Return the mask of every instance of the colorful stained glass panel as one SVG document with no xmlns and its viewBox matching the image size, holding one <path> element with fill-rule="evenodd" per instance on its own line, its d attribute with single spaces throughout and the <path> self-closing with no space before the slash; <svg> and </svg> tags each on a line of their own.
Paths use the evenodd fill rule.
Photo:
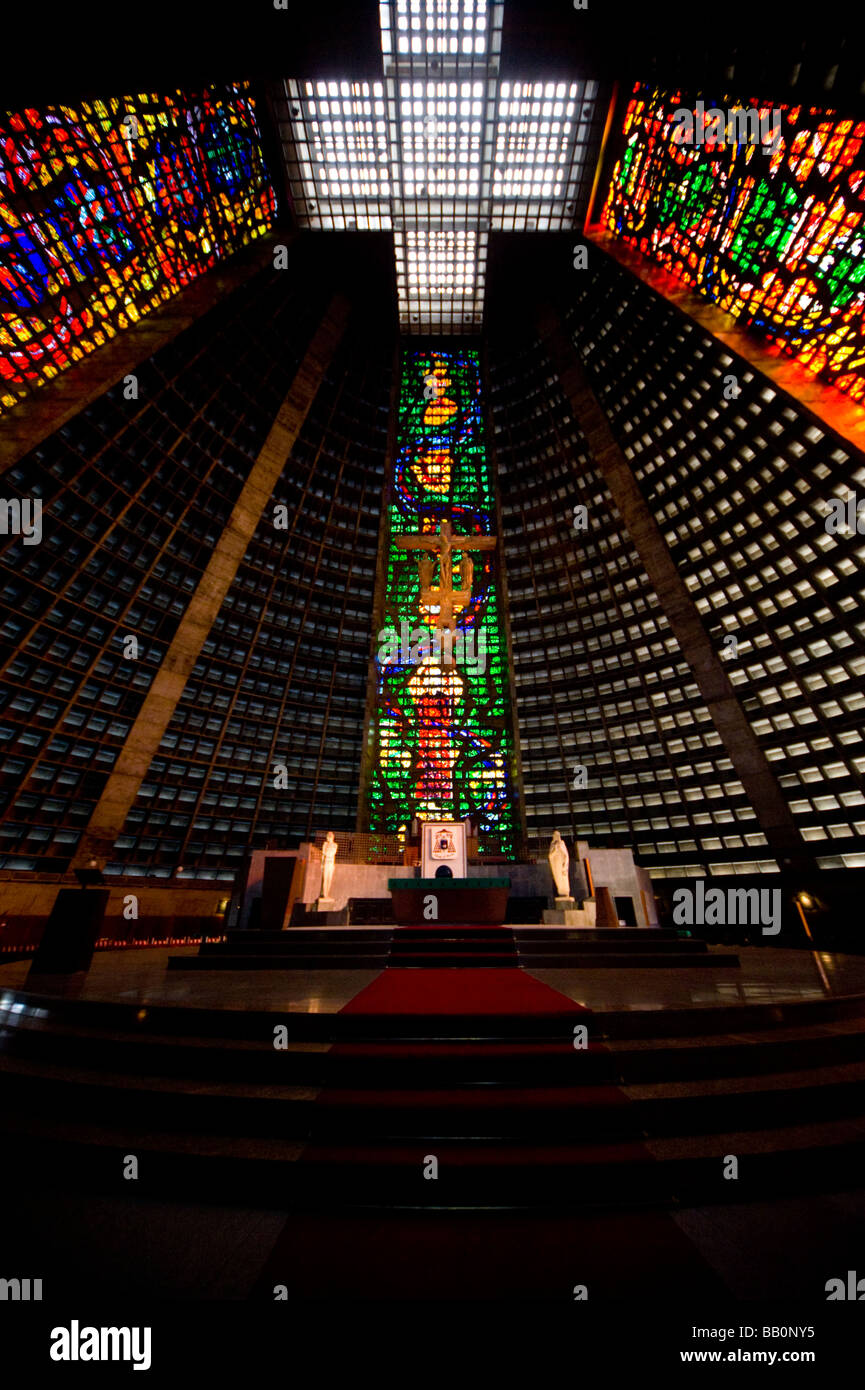
<svg viewBox="0 0 865 1390">
<path fill-rule="evenodd" d="M 509 682 L 497 558 L 491 550 L 459 550 L 459 536 L 489 537 L 495 534 L 495 501 L 489 461 L 484 444 L 479 360 L 476 351 L 407 350 L 403 358 L 395 466 L 388 517 L 385 629 L 396 640 L 379 645 L 375 764 L 370 792 L 370 830 L 405 836 L 412 819 L 473 820 L 483 848 L 508 854 L 514 847 L 515 811 L 510 767 L 511 753 Z M 453 587 L 468 596 L 455 603 L 454 665 L 435 648 L 439 602 L 422 602 L 422 588 L 432 593 L 441 583 L 441 569 L 432 552 L 400 548 L 397 537 L 440 534 L 442 522 L 449 522 L 454 532 Z"/>
<path fill-rule="evenodd" d="M 159 306 L 219 260 L 271 229 L 277 204 L 262 157 L 254 104 L 242 82 L 193 94 L 145 95 L 18 111 L 0 116 L 0 412 Z"/>
<path fill-rule="evenodd" d="M 826 381 L 858 400 L 865 397 L 865 185 L 865 123 L 812 107 L 783 104 L 771 108 L 723 99 L 703 105 L 724 113 L 725 120 L 699 121 L 703 114 L 681 91 L 662 92 L 637 83 L 622 127 L 626 147 L 613 172 L 605 213 L 606 227 Z M 767 141 L 743 137 L 745 124 L 736 113 L 757 112 L 780 134 Z M 686 108 L 694 114 L 693 129 L 686 129 L 675 113 Z"/>
</svg>

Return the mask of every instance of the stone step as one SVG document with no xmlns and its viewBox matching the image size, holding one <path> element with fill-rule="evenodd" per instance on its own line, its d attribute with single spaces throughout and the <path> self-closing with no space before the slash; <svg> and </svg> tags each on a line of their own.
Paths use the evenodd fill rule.
<svg viewBox="0 0 865 1390">
<path fill-rule="evenodd" d="M 647 947 L 653 949 L 664 942 L 700 941 L 701 939 L 683 931 L 662 931 L 655 927 L 567 927 L 544 926 L 540 927 L 512 927 L 517 941 L 601 941 L 612 942 L 639 941 Z"/>
<path fill-rule="evenodd" d="M 424 1088 L 376 1086 L 335 1087 L 269 1086 L 219 1082 L 193 1084 L 174 1077 L 127 1077 L 124 1073 L 28 1064 L 0 1058 L 0 1096 L 6 1116 L 20 1128 L 29 1109 L 52 1117 L 97 1123 L 108 1113 L 112 1122 L 137 1124 L 144 1133 L 179 1129 L 278 1138 L 375 1138 L 401 1139 L 432 1134 L 457 1140 L 465 1137 L 499 1139 L 531 1135 L 540 1144 L 576 1139 L 646 1138 L 795 1124 L 803 1113 L 810 1121 L 849 1118 L 861 1125 L 865 1139 L 865 1062 L 745 1078 L 707 1078 L 686 1083 L 661 1082 L 620 1087 L 605 1083 L 513 1086 L 479 1083 Z"/>
<path fill-rule="evenodd" d="M 311 955 L 304 952 L 264 952 L 260 954 L 244 954 L 215 952 L 183 957 L 169 957 L 168 969 L 176 971 L 229 970 L 290 970 L 351 969 L 372 970 L 385 968 L 389 956 L 380 952 L 357 950 L 348 955 L 340 947 Z"/>
<path fill-rule="evenodd" d="M 140 1158 L 136 1195 L 284 1209 L 285 1204 L 414 1206 L 523 1207 L 640 1206 L 650 1204 L 700 1205 L 804 1193 L 842 1191 L 859 1186 L 865 1154 L 865 1134 L 845 1119 L 714 1134 L 639 1141 L 538 1143 L 512 1140 L 456 1143 L 432 1134 L 417 1141 L 327 1143 L 202 1133 L 150 1134 L 106 1117 L 96 1124 L 32 1115 L 0 1117 L 0 1134 L 14 1139 L 16 1155 L 34 1182 L 51 1183 L 62 1170 L 66 1189 L 115 1193 L 129 1152 Z M 739 1180 L 725 1183 L 719 1156 L 733 1153 L 739 1158 Z M 438 1181 L 425 1181 L 424 1170 L 431 1152 L 438 1158 Z"/>
<path fill-rule="evenodd" d="M 4 1040 L 5 1057 L 16 1066 L 52 1067 L 59 1055 L 72 1067 L 97 1071 L 104 1066 L 107 1043 L 114 1063 L 128 1075 L 145 1074 L 269 1084 L 337 1085 L 362 1084 L 374 1078 L 387 1085 L 434 1085 L 445 1082 L 520 1084 L 542 1076 L 545 1084 L 574 1082 L 631 1085 L 698 1080 L 718 1075 L 745 1076 L 865 1062 L 865 1019 L 852 1019 L 816 1033 L 813 1027 L 769 1029 L 765 1033 L 700 1035 L 599 1042 L 591 1040 L 592 1015 L 585 1015 L 591 1038 L 587 1049 L 574 1049 L 572 1026 L 552 1038 L 505 1038 L 495 1041 L 421 1039 L 403 1042 L 398 1035 L 346 1040 L 335 1033 L 333 1039 L 315 1042 L 289 1037 L 285 1048 L 275 1049 L 273 1027 L 283 1019 L 278 1015 L 262 1024 L 255 1039 L 154 1034 L 144 1038 L 93 1028 L 72 1028 L 59 1024 L 17 1032 Z"/>
<path fill-rule="evenodd" d="M 101 1000 L 8 989 L 0 997 L 0 1046 L 10 1046 L 27 1038 L 55 1034 L 69 1038 L 86 1033 L 145 1042 L 151 1037 L 168 1035 L 208 1046 L 217 1038 L 232 1046 L 269 1036 L 276 1021 L 285 1025 L 297 1043 L 358 1041 L 368 1039 L 451 1038 L 494 1043 L 503 1037 L 560 1040 L 562 1020 L 573 1024 L 573 1010 L 548 1016 L 456 1014 L 433 1016 L 355 1014 L 322 1009 L 314 1013 L 273 1008 L 188 1008 L 180 1005 Z M 787 1000 L 771 998 L 764 1001 L 648 1009 L 595 1008 L 579 1015 L 593 1037 L 602 1037 L 610 1047 L 639 1047 L 661 1038 L 714 1037 L 727 1033 L 779 1035 L 781 1031 L 816 1028 L 833 1032 L 865 1028 L 865 998 L 864 994 Z"/>
</svg>

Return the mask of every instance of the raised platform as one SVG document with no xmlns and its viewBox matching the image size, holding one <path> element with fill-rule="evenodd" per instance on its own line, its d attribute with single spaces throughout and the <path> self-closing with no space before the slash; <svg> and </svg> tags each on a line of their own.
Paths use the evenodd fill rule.
<svg viewBox="0 0 865 1390">
<path fill-rule="evenodd" d="M 292 911 L 290 928 L 338 925 L 365 926 L 395 926 L 391 896 L 384 898 L 350 898 L 346 907 L 340 912 L 338 921 L 331 921 L 332 914 L 321 914 L 310 904 L 296 903 Z M 516 895 L 512 892 L 508 900 L 504 919 L 506 924 L 531 925 L 542 923 L 547 901 L 546 896 Z"/>
<path fill-rule="evenodd" d="M 141 1167 L 135 1196 L 275 1206 L 486 1207 L 674 1206 L 729 1202 L 842 1189 L 860 1183 L 865 1152 L 865 987 L 865 962 L 767 948 L 743 952 L 743 969 L 732 974 L 715 952 L 698 972 L 424 968 L 353 973 L 355 985 L 331 972 L 287 975 L 272 983 L 257 976 L 183 978 L 183 1005 L 162 1003 L 181 982 L 165 970 L 166 952 L 136 963 L 119 951 L 98 958 L 79 998 L 22 991 L 23 966 L 0 966 L 0 1135 L 29 1182 L 53 1182 L 60 1164 L 65 1191 L 121 1192 L 124 1154 L 136 1153 Z M 722 1155 L 738 1155 L 738 1181 L 723 1180 Z M 422 1180 L 426 1155 L 438 1158 L 438 1181 Z"/>
<path fill-rule="evenodd" d="M 474 968 L 489 966 L 517 969 L 519 961 L 513 930 L 486 926 L 455 928 L 441 927 L 433 931 L 428 928 L 399 928 L 393 934 L 388 962 L 389 967 L 422 967 L 426 968 L 464 966 Z"/>
<path fill-rule="evenodd" d="M 740 959 L 732 952 L 708 955 L 706 942 L 682 933 L 652 929 L 597 929 L 522 926 L 513 928 L 435 923 L 421 927 L 295 928 L 280 932 L 233 931 L 221 942 L 204 943 L 196 957 L 184 952 L 170 957 L 170 968 L 184 971 L 227 970 L 374 969 L 390 965 L 515 965 L 604 969 L 737 967 Z"/>
</svg>

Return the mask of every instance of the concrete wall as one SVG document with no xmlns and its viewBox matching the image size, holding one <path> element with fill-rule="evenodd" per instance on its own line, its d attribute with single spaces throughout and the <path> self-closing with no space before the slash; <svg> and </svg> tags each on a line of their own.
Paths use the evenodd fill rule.
<svg viewBox="0 0 865 1390">
<path fill-rule="evenodd" d="M 332 911 L 339 911 L 346 906 L 350 898 L 388 898 L 388 878 L 414 878 L 419 876 L 415 868 L 399 865 L 365 864 L 340 864 L 337 857 L 331 891 L 333 902 Z M 303 894 L 303 903 L 308 906 L 314 903 L 319 896 L 321 881 L 321 861 L 308 864 Z"/>
<path fill-rule="evenodd" d="M 385 898 L 389 897 L 387 885 L 389 878 L 416 878 L 421 876 L 419 868 L 397 865 L 382 865 L 340 864 L 337 858 L 331 894 L 336 912 L 346 906 L 350 898 Z M 549 896 L 554 892 L 551 873 L 547 864 L 513 864 L 509 865 L 468 865 L 468 877 L 477 879 L 506 877 L 511 880 L 511 897 Z M 314 903 L 319 895 L 321 872 L 320 863 L 311 863 L 308 870 L 302 899 L 307 906 Z"/>
<path fill-rule="evenodd" d="M 164 883 L 129 878 L 108 883 L 110 895 L 106 917 L 123 917 L 124 898 L 133 893 L 138 898 L 138 917 L 217 917 L 219 904 L 232 897 L 232 884 Z M 657 912 L 649 873 L 635 866 L 630 850 L 594 850 L 582 840 L 570 854 L 570 890 L 578 904 L 589 895 L 582 860 L 588 855 L 596 885 L 607 885 L 614 896 L 629 895 L 634 898 L 638 926 L 658 925 Z M 344 908 L 350 898 L 388 898 L 387 879 L 420 877 L 420 869 L 399 865 L 342 863 L 337 858 L 332 891 L 335 912 Z M 321 861 L 319 857 L 310 858 L 311 845 L 303 845 L 296 851 L 256 851 L 251 854 L 247 881 L 239 913 L 238 926 L 247 927 L 252 903 L 261 896 L 266 857 L 301 858 L 307 865 L 301 900 L 306 906 L 314 903 L 320 892 Z M 0 881 L 0 925 L 7 918 L 34 917 L 47 918 L 61 884 L 12 875 Z M 554 886 L 548 863 L 544 860 L 534 864 L 468 865 L 469 878 L 509 877 L 512 898 L 543 897 L 553 900 Z M 649 910 L 648 921 L 643 911 L 640 889 L 644 890 Z"/>
<path fill-rule="evenodd" d="M 123 917 L 124 899 L 133 894 L 138 898 L 138 917 L 159 916 L 216 916 L 219 905 L 230 897 L 231 885 L 223 883 L 211 886 L 167 884 L 163 886 L 127 879 L 119 883 L 107 883 L 110 893 L 106 917 Z M 48 917 L 60 886 L 76 886 L 68 883 L 11 880 L 0 882 L 0 922 L 7 918 L 20 917 Z"/>
<path fill-rule="evenodd" d="M 634 864 L 632 851 L 628 849 L 605 849 L 593 848 L 586 842 L 580 841 L 578 845 L 581 859 L 588 859 L 595 888 L 606 886 L 614 899 L 620 896 L 631 897 L 634 905 L 636 926 L 641 927 L 657 926 L 658 920 L 649 874 Z M 644 908 L 641 891 L 645 893 L 648 916 Z"/>
<path fill-rule="evenodd" d="M 644 896 L 648 918 L 647 922 L 641 919 L 646 915 L 642 912 L 643 904 L 643 898 L 638 899 L 637 906 L 637 922 L 639 926 L 647 925 L 653 927 L 660 927 L 657 903 L 654 896 L 653 883 L 650 873 L 641 867 L 635 866 L 635 870 L 638 886 Z"/>
<path fill-rule="evenodd" d="M 388 897 L 387 883 L 389 878 L 420 878 L 420 871 L 410 867 L 395 865 L 340 864 L 337 860 L 331 892 L 335 911 L 345 907 L 350 898 Z M 553 899 L 555 889 L 549 864 L 544 861 L 534 864 L 486 865 L 470 864 L 467 877 L 476 879 L 506 877 L 510 879 L 512 898 L 543 897 Z M 597 856 L 601 877 L 595 876 L 596 883 L 608 885 L 614 895 L 629 895 L 635 898 L 638 925 L 647 925 L 639 897 L 639 888 L 651 884 L 648 874 L 644 875 L 645 883 L 639 883 L 631 851 L 609 850 L 591 852 L 593 874 Z M 572 854 L 570 864 L 570 882 L 573 896 L 579 903 L 589 895 L 583 865 Z M 308 869 L 302 900 L 308 905 L 316 901 L 320 888 L 320 863 L 311 863 Z"/>
</svg>

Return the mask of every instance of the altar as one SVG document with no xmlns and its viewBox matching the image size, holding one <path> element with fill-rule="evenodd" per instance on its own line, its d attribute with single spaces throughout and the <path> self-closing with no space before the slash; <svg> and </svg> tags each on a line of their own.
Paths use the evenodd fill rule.
<svg viewBox="0 0 865 1390">
<path fill-rule="evenodd" d="M 658 914 L 650 874 L 635 863 L 631 849 L 594 847 L 584 840 L 561 835 L 568 851 L 566 892 L 564 879 L 556 884 L 549 859 L 549 842 L 538 838 L 534 854 L 525 851 L 511 862 L 487 862 L 463 824 L 438 820 L 423 824 L 389 855 L 370 849 L 372 836 L 337 831 L 329 843 L 324 833 L 293 851 L 256 851 L 251 857 L 244 883 L 231 908 L 230 924 L 243 928 L 265 927 L 273 932 L 301 925 L 327 927 L 400 923 L 404 918 L 434 927 L 435 922 L 493 923 L 504 903 L 504 920 L 513 925 L 595 929 L 605 927 L 657 928 Z M 497 905 L 489 912 L 481 906 L 483 888 L 494 891 Z M 422 899 L 434 895 L 438 917 L 429 903 L 424 917 Z M 330 869 L 327 901 L 323 892 L 325 867 Z M 458 885 L 476 896 L 466 899 L 457 892 Z M 325 844 L 336 844 L 335 852 L 328 851 L 325 864 Z M 605 902 L 599 921 L 599 903 Z"/>
<path fill-rule="evenodd" d="M 462 464 L 441 432 L 448 421 L 463 418 L 460 451 L 480 432 L 473 361 L 447 353 L 419 351 L 417 369 L 423 372 L 423 403 L 410 420 L 427 442 L 400 452 L 396 471 L 401 484 L 389 517 L 381 574 L 384 581 L 378 651 L 370 672 L 371 719 L 360 779 L 356 832 L 323 827 L 297 851 L 297 868 L 262 872 L 240 907 L 242 926 L 262 919 L 285 928 L 363 925 L 510 924 L 584 929 L 658 926 L 650 876 L 635 865 L 629 848 L 591 848 L 570 829 L 529 832 L 521 795 L 498 564 L 499 538 L 491 493 L 470 468 L 454 494 Z M 279 884 L 281 897 L 269 904 L 268 883 Z"/>
</svg>

